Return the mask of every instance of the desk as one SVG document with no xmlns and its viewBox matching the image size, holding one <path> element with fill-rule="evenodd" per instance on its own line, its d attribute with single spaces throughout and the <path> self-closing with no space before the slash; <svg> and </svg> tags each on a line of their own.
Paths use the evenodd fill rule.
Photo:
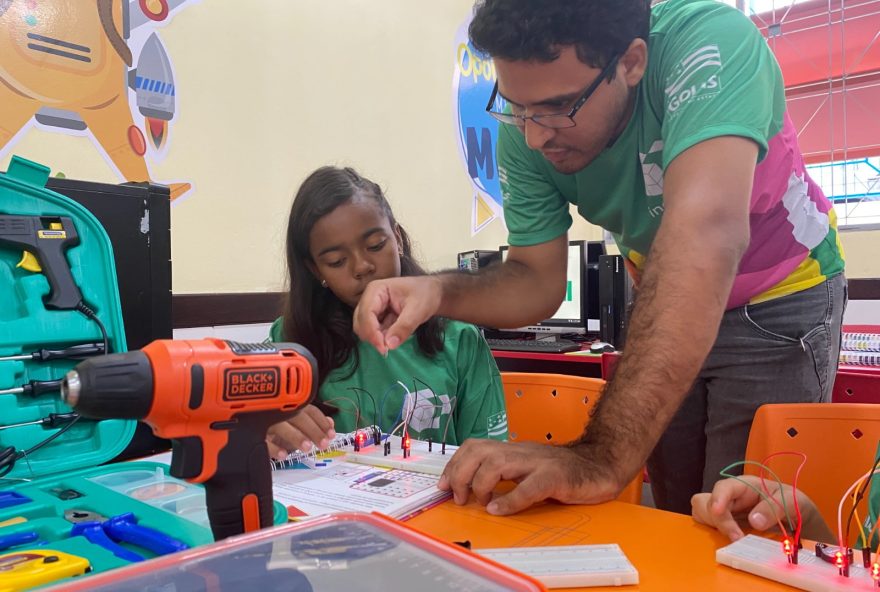
<svg viewBox="0 0 880 592">
<path fill-rule="evenodd" d="M 497 351 L 493 350 L 492 353 L 500 371 L 505 372 L 522 372 L 563 374 L 599 378 L 603 377 L 601 355 L 573 355 L 549 353 L 518 352 L 512 351 Z"/>
<path fill-rule="evenodd" d="M 409 520 L 406 524 L 447 541 L 471 541 L 473 548 L 617 543 L 639 572 L 640 582 L 639 586 L 588 588 L 582 590 L 604 590 L 610 592 L 703 590 L 716 592 L 757 592 L 787 590 L 791 588 L 715 563 L 715 549 L 727 545 L 727 539 L 711 529 L 695 524 L 690 517 L 620 502 L 611 502 L 596 506 L 571 506 L 552 503 L 537 506 L 519 514 L 505 518 L 491 516 L 473 501 L 462 507 L 449 501 Z"/>
</svg>

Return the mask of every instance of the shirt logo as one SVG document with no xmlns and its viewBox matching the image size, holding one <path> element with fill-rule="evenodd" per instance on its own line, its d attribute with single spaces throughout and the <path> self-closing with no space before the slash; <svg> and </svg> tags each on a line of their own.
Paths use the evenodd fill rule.
<svg viewBox="0 0 880 592">
<path fill-rule="evenodd" d="M 647 153 L 639 153 L 640 160 L 645 184 L 645 192 L 646 196 L 661 196 L 663 193 L 663 182 L 662 155 L 664 144 L 663 140 L 657 140 L 652 143 Z"/>
<path fill-rule="evenodd" d="M 487 429 L 488 437 L 493 438 L 501 437 L 506 435 L 508 428 L 506 411 L 501 411 L 492 415 L 487 418 Z"/>
<path fill-rule="evenodd" d="M 417 433 L 430 429 L 440 429 L 440 417 L 451 414 L 452 406 L 450 398 L 447 394 L 435 395 L 430 389 L 422 389 L 415 393 L 409 392 L 405 395 L 403 405 L 402 416 L 409 419 L 406 424 L 409 429 Z"/>
<path fill-rule="evenodd" d="M 681 61 L 667 79 L 665 88 L 667 112 L 674 116 L 683 105 L 694 100 L 703 100 L 711 98 L 718 94 L 721 89 L 720 71 L 722 67 L 721 55 L 718 45 L 712 44 L 700 48 Z"/>
</svg>

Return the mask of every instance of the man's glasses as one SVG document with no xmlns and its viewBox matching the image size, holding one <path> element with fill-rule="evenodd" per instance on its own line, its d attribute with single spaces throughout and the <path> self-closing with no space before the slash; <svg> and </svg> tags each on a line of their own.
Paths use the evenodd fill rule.
<svg viewBox="0 0 880 592">
<path fill-rule="evenodd" d="M 502 123 L 513 125 L 521 128 L 525 126 L 527 120 L 531 120 L 536 124 L 547 128 L 558 129 L 576 127 L 574 117 L 600 85 L 606 79 L 610 82 L 614 69 L 618 62 L 618 56 L 614 56 L 584 92 L 574 103 L 568 113 L 540 114 L 529 116 L 493 111 L 495 100 L 498 94 L 498 82 L 496 81 L 485 111 L 494 118 Z"/>
</svg>

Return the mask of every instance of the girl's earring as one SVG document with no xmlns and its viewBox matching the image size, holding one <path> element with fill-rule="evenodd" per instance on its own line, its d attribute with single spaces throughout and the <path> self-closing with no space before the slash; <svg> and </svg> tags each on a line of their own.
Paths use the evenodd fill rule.
<svg viewBox="0 0 880 592">
<path fill-rule="evenodd" d="M 322 279 L 320 283 L 323 288 L 327 288 L 328 285 L 326 280 Z"/>
</svg>

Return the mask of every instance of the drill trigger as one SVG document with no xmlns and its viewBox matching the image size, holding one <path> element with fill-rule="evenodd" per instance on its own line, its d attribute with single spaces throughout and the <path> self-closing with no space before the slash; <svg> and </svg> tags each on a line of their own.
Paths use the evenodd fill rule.
<svg viewBox="0 0 880 592">
<path fill-rule="evenodd" d="M 172 462 L 170 468 L 170 474 L 175 477 L 185 479 L 193 479 L 199 476 L 203 470 L 204 449 L 202 439 L 197 436 L 189 436 L 172 439 Z"/>
</svg>

